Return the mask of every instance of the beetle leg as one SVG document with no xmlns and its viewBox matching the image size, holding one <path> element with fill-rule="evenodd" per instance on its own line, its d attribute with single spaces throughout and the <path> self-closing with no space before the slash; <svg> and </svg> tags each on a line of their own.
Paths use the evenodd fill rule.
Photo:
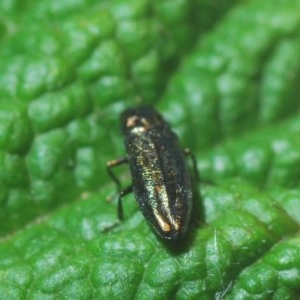
<svg viewBox="0 0 300 300">
<path fill-rule="evenodd" d="M 118 217 L 121 221 L 123 218 L 123 213 L 122 198 L 133 191 L 133 185 L 131 185 L 129 186 L 119 193 L 118 200 Z"/>
<path fill-rule="evenodd" d="M 111 168 L 128 162 L 127 157 L 124 157 L 117 159 L 107 162 L 107 171 L 109 175 L 113 180 L 116 184 L 118 188 L 119 191 L 121 187 L 120 180 L 119 180 L 112 171 Z"/>
<path fill-rule="evenodd" d="M 189 148 L 185 148 L 187 149 L 184 149 L 184 154 L 186 155 L 190 155 L 191 159 L 192 159 L 194 171 L 196 176 L 196 180 L 199 181 L 200 181 L 199 171 L 198 170 L 195 156 L 194 155 Z"/>
</svg>

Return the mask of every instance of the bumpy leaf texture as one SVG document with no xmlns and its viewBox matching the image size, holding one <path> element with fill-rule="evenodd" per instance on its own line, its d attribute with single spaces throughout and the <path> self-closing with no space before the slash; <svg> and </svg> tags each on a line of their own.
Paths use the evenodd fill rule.
<svg viewBox="0 0 300 300">
<path fill-rule="evenodd" d="M 300 185 L 300 121 L 299 117 L 300 43 L 300 0 L 257 1 L 150 0 L 104 1 L 87 0 L 65 1 L 37 1 L 1 0 L 0 5 L 0 288 L 0 299 L 270 299 L 300 299 Z M 114 195 L 116 188 L 104 170 L 107 161 L 124 155 L 123 142 L 119 132 L 119 113 L 125 108 L 138 103 L 148 103 L 156 106 L 178 134 L 183 145 L 191 148 L 196 156 L 201 176 L 200 183 L 195 182 L 193 222 L 185 239 L 176 243 L 162 242 L 146 224 L 132 195 L 128 195 L 124 201 L 125 220 L 119 223 L 117 216 Z M 121 166 L 118 174 L 124 187 L 130 182 L 130 174 Z"/>
</svg>

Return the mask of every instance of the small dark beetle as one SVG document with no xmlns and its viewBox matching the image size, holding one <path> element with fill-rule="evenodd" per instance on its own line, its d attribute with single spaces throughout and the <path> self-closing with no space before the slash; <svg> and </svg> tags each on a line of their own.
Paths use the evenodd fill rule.
<svg viewBox="0 0 300 300">
<path fill-rule="evenodd" d="M 125 110 L 121 116 L 121 124 L 122 132 L 125 138 L 125 144 L 127 156 L 107 163 L 107 168 L 109 173 L 120 189 L 120 182 L 111 171 L 111 167 L 127 162 L 129 163 L 132 179 L 132 185 L 119 193 L 118 208 L 119 219 L 122 219 L 123 213 L 121 198 L 130 192 L 133 191 L 140 208 L 145 217 L 148 222 L 162 239 L 175 239 L 184 235 L 187 229 L 191 218 L 192 202 L 192 198 L 191 179 L 185 161 L 185 154 L 191 154 L 187 148 L 184 152 L 180 147 L 178 139 L 162 116 L 151 107 L 147 106 L 140 106 Z M 197 177 L 198 177 L 194 156 L 192 156 Z"/>
</svg>

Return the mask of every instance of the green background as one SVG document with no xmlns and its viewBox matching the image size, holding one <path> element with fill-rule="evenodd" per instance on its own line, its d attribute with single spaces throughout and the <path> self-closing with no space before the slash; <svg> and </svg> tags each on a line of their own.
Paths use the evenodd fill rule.
<svg viewBox="0 0 300 300">
<path fill-rule="evenodd" d="M 300 292 L 300 188 L 300 120 L 299 116 L 300 48 L 300 0 L 294 0 L 227 0 L 219 1 L 197 0 L 117 0 L 59 0 L 47 1 L 1 0 L 0 9 L 0 299 L 293 299 L 297 299 Z M 116 187 L 106 173 L 106 162 L 124 155 L 123 141 L 119 131 L 119 115 L 122 110 L 138 103 L 152 103 L 170 123 L 179 136 L 183 146 L 191 148 L 196 157 L 203 182 L 195 183 L 195 213 L 197 220 L 192 222 L 185 241 L 171 245 L 160 240 L 144 221 L 132 194 L 124 199 L 125 220 L 120 223 L 117 219 L 115 195 Z M 131 181 L 125 166 L 117 170 L 124 186 Z"/>
</svg>

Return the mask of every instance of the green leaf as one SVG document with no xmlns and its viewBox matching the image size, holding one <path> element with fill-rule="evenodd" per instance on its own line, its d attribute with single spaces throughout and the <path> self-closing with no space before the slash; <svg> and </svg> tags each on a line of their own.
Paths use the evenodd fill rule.
<svg viewBox="0 0 300 300">
<path fill-rule="evenodd" d="M 146 0 L 108 1 L 79 0 L 73 1 L 40 1 L 2 0 L 0 4 L 0 218 L 0 299 L 297 299 L 300 291 L 299 231 L 300 219 L 300 138 L 299 108 L 300 48 L 300 0 L 259 1 L 204 1 L 165 0 L 155 2 Z M 125 220 L 121 222 L 117 219 L 116 187 L 107 175 L 105 168 L 107 161 L 125 155 L 119 128 L 119 114 L 124 108 L 142 102 L 154 104 L 170 123 L 179 136 L 183 147 L 190 147 L 195 153 L 202 180 L 195 184 L 193 219 L 186 238 L 178 243 L 164 242 L 150 229 L 138 208 L 133 195 L 128 195 L 124 201 Z M 119 175 L 123 186 L 130 182 L 129 170 L 120 167 Z"/>
</svg>

